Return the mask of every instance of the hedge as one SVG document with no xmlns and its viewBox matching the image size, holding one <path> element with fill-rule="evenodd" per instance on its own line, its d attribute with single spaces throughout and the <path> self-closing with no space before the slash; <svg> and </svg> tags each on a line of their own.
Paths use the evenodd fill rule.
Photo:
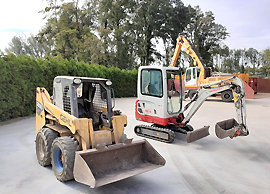
<svg viewBox="0 0 270 194">
<path fill-rule="evenodd" d="M 0 121 L 4 121 L 13 118 L 31 115 L 35 112 L 35 95 L 36 87 L 45 87 L 52 96 L 53 78 L 59 75 L 91 77 L 96 78 L 106 78 L 111 80 L 113 84 L 112 86 L 115 92 L 115 97 L 128 97 L 136 95 L 137 77 L 137 70 L 130 71 L 122 70 L 114 67 L 108 68 L 98 65 L 91 65 L 84 63 L 80 63 L 73 60 L 69 61 L 52 58 L 48 60 L 36 59 L 26 55 L 24 56 L 17 57 L 11 54 L 0 57 Z"/>
</svg>

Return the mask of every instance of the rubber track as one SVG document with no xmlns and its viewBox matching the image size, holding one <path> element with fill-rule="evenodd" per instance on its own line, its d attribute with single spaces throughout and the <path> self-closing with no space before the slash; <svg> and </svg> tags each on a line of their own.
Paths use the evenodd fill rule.
<svg viewBox="0 0 270 194">
<path fill-rule="evenodd" d="M 54 146 L 54 144 L 59 143 L 63 149 L 62 152 L 63 160 L 67 162 L 64 162 L 63 165 L 63 172 L 58 177 L 56 174 L 56 178 L 60 181 L 64 182 L 65 181 L 71 180 L 74 178 L 73 173 L 75 158 L 75 152 L 80 149 L 79 148 L 78 141 L 73 137 L 67 136 L 62 137 L 56 138 L 54 142 L 53 141 L 52 149 Z M 53 151 L 51 157 L 53 158 Z M 56 171 L 57 171 L 57 169 L 53 169 Z M 53 167 L 54 168 L 55 168 L 54 164 Z"/>
<path fill-rule="evenodd" d="M 137 125 L 136 127 L 135 125 L 134 131 L 136 135 L 143 137 L 149 138 L 163 142 L 170 143 L 172 143 L 174 140 L 175 135 L 173 131 L 169 129 L 166 128 L 154 127 L 146 125 Z M 167 140 L 165 139 L 160 138 L 144 134 L 138 133 L 136 132 L 136 128 L 143 128 L 158 132 L 164 133 L 168 134 L 168 138 Z"/>
</svg>

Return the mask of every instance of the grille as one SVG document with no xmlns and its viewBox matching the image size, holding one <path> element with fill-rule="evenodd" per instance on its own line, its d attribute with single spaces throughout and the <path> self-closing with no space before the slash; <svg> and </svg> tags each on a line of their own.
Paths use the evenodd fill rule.
<svg viewBox="0 0 270 194">
<path fill-rule="evenodd" d="M 64 88 L 63 97 L 63 107 L 64 111 L 69 112 L 67 113 L 71 114 L 71 110 L 70 97 L 68 96 L 69 86 L 65 86 Z"/>
<path fill-rule="evenodd" d="M 96 87 L 96 91 L 93 99 L 93 106 L 95 111 L 100 112 L 104 112 L 104 109 L 107 109 L 107 101 L 106 90 L 98 84 L 93 84 L 93 87 Z M 102 101 L 102 93 L 104 98 Z"/>
</svg>

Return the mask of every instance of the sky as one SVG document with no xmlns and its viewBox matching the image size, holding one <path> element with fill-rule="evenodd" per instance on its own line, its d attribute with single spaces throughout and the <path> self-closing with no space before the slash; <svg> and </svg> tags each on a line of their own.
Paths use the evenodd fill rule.
<svg viewBox="0 0 270 194">
<path fill-rule="evenodd" d="M 260 51 L 270 47 L 270 1 L 266 0 L 182 0 L 185 5 L 191 4 L 192 6 L 199 5 L 203 12 L 212 11 L 216 19 L 216 23 L 220 24 L 226 27 L 227 31 L 230 35 L 225 41 L 225 44 L 229 46 L 232 49 L 254 48 Z M 2 1 L 0 9 L 0 50 L 4 51 L 8 44 L 14 36 L 22 34 L 29 36 L 31 32 L 35 36 L 45 24 L 45 20 L 43 20 L 43 14 L 38 12 L 46 7 L 46 0 L 10 0 L 8 1 Z"/>
<path fill-rule="evenodd" d="M 227 32 L 231 35 L 225 40 L 225 44 L 229 46 L 232 49 L 254 48 L 261 51 L 270 47 L 270 0 L 183 0 L 184 4 L 187 5 L 189 4 L 193 6 L 199 5 L 203 12 L 211 10 L 214 14 L 216 20 L 215 22 L 224 26 L 227 28 Z"/>
</svg>

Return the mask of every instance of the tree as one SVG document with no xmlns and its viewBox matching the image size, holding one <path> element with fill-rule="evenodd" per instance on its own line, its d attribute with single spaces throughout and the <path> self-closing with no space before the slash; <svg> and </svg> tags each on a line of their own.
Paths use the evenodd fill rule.
<svg viewBox="0 0 270 194">
<path fill-rule="evenodd" d="M 167 8 L 166 6 L 163 12 L 163 22 L 159 31 L 158 30 L 158 35 L 163 41 L 165 49 L 165 61 L 167 66 L 169 66 L 173 52 L 174 51 L 176 46 L 177 40 L 177 39 L 181 33 L 182 34 L 186 27 L 190 22 L 191 18 L 191 12 L 194 9 L 190 6 L 186 7 L 181 0 L 170 0 L 168 1 L 169 3 Z"/>
<path fill-rule="evenodd" d="M 252 73 L 255 74 L 255 68 L 256 70 L 255 66 L 259 67 L 260 64 L 259 59 L 259 53 L 256 49 L 252 48 L 250 48 L 245 52 L 245 56 L 249 63 L 253 66 Z"/>
<path fill-rule="evenodd" d="M 270 73 L 270 48 L 264 50 L 260 53 L 262 64 L 262 65 L 259 70 L 262 73 L 267 77 Z"/>
<path fill-rule="evenodd" d="M 225 40 L 228 35 L 226 27 L 219 24 L 215 23 L 215 19 L 214 14 L 210 11 L 203 13 L 199 7 L 200 6 L 196 6 L 193 8 L 195 8 L 192 14 L 193 16 L 191 20 L 191 23 L 188 24 L 185 33 L 187 37 L 188 37 L 192 44 L 200 54 L 202 58 L 208 66 L 212 66 L 213 68 L 212 59 L 212 52 L 215 48 L 219 48 L 222 41 Z"/>
<path fill-rule="evenodd" d="M 134 36 L 134 32 L 132 22 L 132 18 L 131 16 L 134 12 L 135 3 L 134 0 L 102 0 L 99 4 L 99 17 L 101 25 L 106 29 L 108 28 L 111 29 L 112 47 L 112 51 L 111 55 L 114 55 L 112 59 L 113 65 L 122 69 L 132 69 L 136 66 L 135 61 L 134 42 L 133 38 Z"/>
<path fill-rule="evenodd" d="M 26 35 L 21 34 L 23 35 L 15 36 L 14 36 L 8 44 L 8 47 L 4 49 L 6 53 L 12 53 L 16 55 L 17 56 L 27 55 L 32 56 L 38 58 L 43 58 L 52 48 L 51 42 L 41 43 L 39 43 L 35 36 L 32 34 L 28 37 L 26 37 Z"/>
<path fill-rule="evenodd" d="M 171 44 L 176 44 L 176 39 L 186 26 L 188 22 L 188 10 L 181 1 L 177 0 L 137 0 L 136 3 L 137 8 L 135 14 L 134 23 L 135 27 L 136 43 L 137 55 L 140 57 L 141 65 L 148 65 L 154 62 L 154 54 L 158 59 L 162 59 L 162 55 L 155 49 L 153 42 L 155 39 L 156 41 L 158 37 L 162 39 L 164 43 L 166 52 L 166 61 L 168 61 L 169 52 Z"/>
<path fill-rule="evenodd" d="M 74 59 L 78 61 L 84 61 L 86 62 L 91 61 L 91 56 L 89 48 L 85 43 L 87 39 L 94 39 L 94 34 L 90 31 L 93 26 L 93 21 L 95 18 L 96 11 L 95 7 L 96 5 L 96 1 L 86 1 L 82 7 L 79 7 L 79 0 L 66 3 L 59 5 L 56 0 L 47 0 L 49 6 L 44 9 L 42 13 L 46 14 L 47 22 L 46 26 L 39 32 L 38 36 L 39 42 L 44 42 L 44 40 L 50 39 L 54 41 L 55 45 L 55 50 L 51 53 L 61 58 L 69 59 Z"/>
</svg>

